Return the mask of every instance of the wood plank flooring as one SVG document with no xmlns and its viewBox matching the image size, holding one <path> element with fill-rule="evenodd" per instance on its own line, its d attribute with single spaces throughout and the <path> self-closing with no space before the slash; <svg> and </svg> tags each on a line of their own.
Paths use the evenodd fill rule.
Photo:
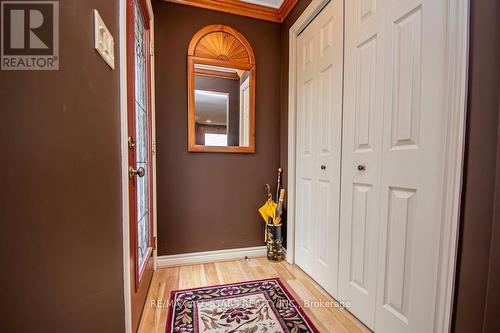
<svg viewBox="0 0 500 333">
<path fill-rule="evenodd" d="M 315 306 L 311 307 L 304 307 L 304 302 L 330 302 L 334 300 L 298 267 L 285 262 L 277 263 L 271 263 L 265 258 L 254 258 L 247 260 L 238 260 L 158 269 L 155 273 L 152 281 L 139 329 L 139 333 L 164 333 L 168 308 L 157 301 L 168 302 L 171 290 L 192 288 L 220 284 L 233 283 L 251 280 L 279 277 L 303 308 L 316 327 L 322 332 L 333 332 L 337 333 L 354 332 L 371 332 L 365 327 L 353 316 L 347 310 L 332 306 L 328 307 Z"/>
</svg>

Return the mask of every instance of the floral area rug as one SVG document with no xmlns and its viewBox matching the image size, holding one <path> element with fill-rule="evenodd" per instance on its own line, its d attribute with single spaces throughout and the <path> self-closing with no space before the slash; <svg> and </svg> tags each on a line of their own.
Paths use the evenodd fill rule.
<svg viewBox="0 0 500 333">
<path fill-rule="evenodd" d="M 241 283 L 174 291 L 171 294 L 166 333 L 202 333 L 277 333 L 288 332 L 292 333 L 319 332 L 314 326 L 282 283 L 278 278 L 264 280 L 243 282 Z"/>
</svg>

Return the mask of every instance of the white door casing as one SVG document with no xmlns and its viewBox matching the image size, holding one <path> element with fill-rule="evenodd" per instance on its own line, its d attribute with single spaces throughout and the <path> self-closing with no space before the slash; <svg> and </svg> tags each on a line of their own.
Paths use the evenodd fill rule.
<svg viewBox="0 0 500 333">
<path fill-rule="evenodd" d="M 248 147 L 249 143 L 249 97 L 249 77 L 240 85 L 240 115 L 239 146 Z"/>
<path fill-rule="evenodd" d="M 296 185 L 297 203 L 296 262 L 331 294 L 335 296 L 337 291 L 338 247 L 340 183 L 341 132 L 342 110 L 343 17 L 343 1 L 331 1 L 302 33 L 297 40 L 298 59 L 297 66 L 297 108 L 297 181 Z"/>
</svg>

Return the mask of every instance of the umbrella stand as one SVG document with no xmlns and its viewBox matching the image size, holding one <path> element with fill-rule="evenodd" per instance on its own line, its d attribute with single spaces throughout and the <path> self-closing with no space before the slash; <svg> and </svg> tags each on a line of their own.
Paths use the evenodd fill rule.
<svg viewBox="0 0 500 333">
<path fill-rule="evenodd" d="M 271 219 L 266 226 L 267 239 L 266 243 L 267 247 L 267 260 L 278 262 L 284 259 L 283 253 L 282 242 L 281 229 L 282 225 L 274 225 Z"/>
<path fill-rule="evenodd" d="M 278 189 L 276 198 L 278 202 L 276 210 L 276 215 L 274 220 L 269 219 L 266 227 L 267 229 L 267 256 L 268 260 L 273 261 L 281 261 L 284 259 L 282 243 L 282 226 L 281 217 L 283 206 L 285 193 L 285 189 L 280 189 L 280 181 L 282 169 L 280 168 L 278 171 Z"/>
<path fill-rule="evenodd" d="M 259 212 L 264 220 L 265 222 L 265 239 L 267 250 L 267 256 L 268 260 L 278 262 L 284 259 L 282 244 L 281 217 L 284 200 L 285 190 L 280 188 L 280 181 L 282 169 L 278 169 L 278 184 L 277 197 L 278 205 L 274 202 L 272 197 L 271 188 L 268 183 L 264 186 L 267 194 L 267 201 L 263 206 L 259 208 Z"/>
</svg>

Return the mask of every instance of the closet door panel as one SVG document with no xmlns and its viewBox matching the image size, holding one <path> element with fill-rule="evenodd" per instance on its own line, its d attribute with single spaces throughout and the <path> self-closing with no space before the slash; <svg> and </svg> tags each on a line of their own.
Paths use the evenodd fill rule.
<svg viewBox="0 0 500 333">
<path fill-rule="evenodd" d="M 346 22 L 344 94 L 343 129 L 341 210 L 340 227 L 339 294 L 341 299 L 350 300 L 352 306 L 349 310 L 373 330 L 375 323 L 375 317 L 378 238 L 379 224 L 382 132 L 384 71 L 383 52 L 383 17 L 379 12 L 375 0 L 346 1 Z"/>
<path fill-rule="evenodd" d="M 297 103 L 299 112 L 297 114 L 297 181 L 296 185 L 297 201 L 297 216 L 299 223 L 297 223 L 296 252 L 296 261 L 306 271 L 311 271 L 313 267 L 313 261 L 315 237 L 315 217 L 316 209 L 315 205 L 316 199 L 315 192 L 316 182 L 315 169 L 317 150 L 317 141 L 315 128 L 317 115 L 317 79 L 316 75 L 317 49 L 317 42 L 315 34 L 309 31 L 305 31 L 297 41 L 297 51 L 298 55 L 297 68 Z"/>
<path fill-rule="evenodd" d="M 342 1 L 334 1 L 327 5 L 299 36 L 297 42 L 298 61 L 297 66 L 297 104 L 298 108 L 297 125 L 297 207 L 296 262 L 300 267 L 333 296 L 337 296 L 338 281 L 339 219 L 341 143 L 342 109 L 343 12 Z"/>
<path fill-rule="evenodd" d="M 445 91 L 447 0 L 384 0 L 386 16 L 384 31 L 387 37 L 384 56 L 387 69 L 385 83 L 384 123 L 388 127 L 384 129 L 382 154 L 383 162 L 381 184 L 381 213 L 376 318 L 375 331 L 382 332 L 415 333 L 432 332 L 434 328 L 434 307 L 436 295 L 441 223 L 444 174 Z"/>
<path fill-rule="evenodd" d="M 342 52 L 343 34 L 342 1 L 334 1 L 319 14 L 314 22 L 316 32 L 318 40 L 318 79 L 319 84 L 318 95 L 318 107 L 317 128 L 318 145 L 316 171 L 317 171 L 318 215 L 316 220 L 317 224 L 317 257 L 314 264 L 317 270 L 317 280 L 332 296 L 337 296 L 338 288 L 339 212 L 340 188 L 340 177 L 342 114 L 342 66 L 343 56 Z"/>
</svg>

